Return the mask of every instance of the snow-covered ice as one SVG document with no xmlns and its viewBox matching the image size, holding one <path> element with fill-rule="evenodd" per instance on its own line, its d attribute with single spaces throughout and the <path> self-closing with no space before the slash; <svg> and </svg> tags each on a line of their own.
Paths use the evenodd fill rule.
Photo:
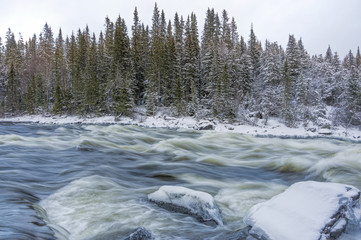
<svg viewBox="0 0 361 240">
<path fill-rule="evenodd" d="M 179 186 L 162 186 L 156 191 L 148 195 L 148 199 L 152 202 L 154 202 L 159 206 L 172 211 L 180 212 L 188 214 L 194 216 L 202 222 L 213 222 L 219 225 L 223 225 L 223 223 L 220 210 L 217 205 L 213 197 L 209 194 L 204 192 L 198 191 L 183 187 Z"/>
<path fill-rule="evenodd" d="M 330 234 L 336 234 L 342 232 L 345 228 L 347 223 L 355 226 L 359 229 L 361 216 L 359 201 L 360 194 L 359 190 L 351 186 L 335 183 L 331 183 L 309 181 L 295 183 L 284 192 L 276 196 L 265 202 L 256 205 L 252 207 L 244 218 L 244 222 L 251 227 L 250 234 L 257 239 L 278 240 L 282 239 L 293 240 L 316 240 L 320 239 L 324 240 L 329 239 Z"/>
</svg>

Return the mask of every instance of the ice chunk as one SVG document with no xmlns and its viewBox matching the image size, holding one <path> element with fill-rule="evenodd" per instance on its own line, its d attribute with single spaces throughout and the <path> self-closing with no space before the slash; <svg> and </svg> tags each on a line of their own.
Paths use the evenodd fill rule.
<svg viewBox="0 0 361 240">
<path fill-rule="evenodd" d="M 309 181 L 294 184 L 282 193 L 265 202 L 256 205 L 251 208 L 244 219 L 245 223 L 251 228 L 249 232 L 255 239 L 270 240 L 277 240 L 281 239 L 296 240 L 336 239 L 345 229 L 347 224 L 353 223 L 359 226 L 359 223 L 361 218 L 359 201 L 360 191 L 354 187 L 336 183 L 329 183 Z"/>
<path fill-rule="evenodd" d="M 221 212 L 216 203 L 214 199 L 210 194 L 203 192 L 197 191 L 183 187 L 177 186 L 162 186 L 155 192 L 148 195 L 148 199 L 156 204 L 161 207 L 171 211 L 184 213 L 192 216 L 196 217 L 199 221 L 207 223 L 215 223 L 218 225 L 223 225 L 222 217 L 221 216 Z"/>
</svg>

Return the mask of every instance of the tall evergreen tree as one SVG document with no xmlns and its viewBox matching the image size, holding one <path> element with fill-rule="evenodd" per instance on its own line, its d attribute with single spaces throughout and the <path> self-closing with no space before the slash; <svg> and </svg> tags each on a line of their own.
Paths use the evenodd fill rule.
<svg viewBox="0 0 361 240">
<path fill-rule="evenodd" d="M 44 83 L 46 98 L 45 102 L 46 106 L 45 106 L 48 111 L 49 109 L 49 104 L 52 97 L 52 93 L 55 85 L 52 76 L 52 71 L 53 65 L 52 67 L 54 56 L 54 38 L 52 30 L 50 26 L 46 23 L 44 26 L 43 30 L 40 35 L 39 40 L 39 50 L 40 64 L 41 68 L 40 71 L 42 75 L 42 79 L 44 80 Z"/>
<path fill-rule="evenodd" d="M 287 126 L 290 127 L 294 125 L 294 118 L 293 97 L 293 90 L 291 72 L 288 63 L 288 58 L 284 63 L 283 71 L 282 76 L 282 80 L 284 84 L 284 94 L 283 113 L 284 119 Z"/>
<path fill-rule="evenodd" d="M 356 67 L 360 69 L 360 71 L 361 71 L 360 67 L 361 69 L 361 57 L 360 48 L 358 47 L 356 55 Z"/>
<path fill-rule="evenodd" d="M 56 40 L 54 58 L 53 69 L 53 73 L 55 80 L 54 101 L 53 112 L 55 113 L 59 113 L 63 112 L 66 104 L 65 101 L 65 93 L 68 89 L 66 78 L 66 70 L 67 72 L 66 65 L 64 51 L 65 45 L 64 47 L 64 42 L 61 29 L 60 28 L 58 36 Z"/>
<path fill-rule="evenodd" d="M 190 104 L 189 112 L 195 113 L 198 102 L 198 87 L 200 78 L 199 71 L 199 53 L 200 49 L 199 49 L 197 24 L 195 15 L 193 13 L 190 17 L 188 16 L 185 28 L 184 49 L 184 68 L 183 66 L 184 72 L 184 92 L 185 102 Z"/>
<path fill-rule="evenodd" d="M 260 49 L 260 45 L 254 32 L 253 28 L 253 24 L 252 24 L 249 38 L 248 45 L 248 52 L 251 62 L 251 72 L 252 72 L 251 76 L 253 80 L 254 81 L 257 77 L 259 73 L 260 63 L 260 59 L 262 50 Z"/>
<path fill-rule="evenodd" d="M 114 35 L 114 40 L 113 63 L 112 67 L 115 74 L 113 80 L 110 84 L 112 92 L 114 104 L 114 111 L 116 115 L 129 115 L 132 104 L 132 92 L 131 88 L 133 84 L 133 77 L 132 70 L 130 62 L 130 41 L 127 32 L 127 28 L 124 20 L 119 16 L 115 24 Z"/>
<path fill-rule="evenodd" d="M 18 113 L 21 109 L 21 95 L 19 67 L 19 61 L 21 61 L 20 52 L 19 52 L 17 43 L 14 34 L 9 28 L 6 36 L 5 55 L 4 53 L 5 61 L 4 59 L 5 65 L 7 78 L 6 85 L 6 93 L 5 106 L 6 110 L 14 114 Z"/>
<path fill-rule="evenodd" d="M 165 73 L 164 62 L 166 58 L 165 55 L 165 25 L 164 20 L 165 22 L 164 11 L 161 16 L 156 3 L 153 12 L 150 45 L 150 49 L 148 57 L 147 76 L 148 80 L 147 91 L 147 100 L 146 105 L 148 113 L 152 115 L 155 113 L 155 107 L 164 103 L 164 99 L 162 99 L 163 90 L 162 82 L 164 78 Z"/>
<path fill-rule="evenodd" d="M 325 61 L 329 63 L 332 63 L 333 61 L 333 55 L 330 45 L 329 45 L 325 55 Z"/>
<path fill-rule="evenodd" d="M 146 54 L 147 49 L 145 45 L 146 44 L 143 39 L 142 34 L 142 27 L 141 23 L 139 19 L 137 8 L 135 8 L 134 13 L 132 30 L 131 51 L 131 55 L 133 67 L 134 75 L 134 84 L 133 88 L 135 103 L 141 104 L 142 100 L 145 90 L 145 68 Z"/>
</svg>

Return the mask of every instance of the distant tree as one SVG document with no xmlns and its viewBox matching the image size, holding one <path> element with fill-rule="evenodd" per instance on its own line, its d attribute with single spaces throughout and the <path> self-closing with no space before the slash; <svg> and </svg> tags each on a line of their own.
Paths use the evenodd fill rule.
<svg viewBox="0 0 361 240">
<path fill-rule="evenodd" d="M 175 40 L 173 34 L 171 21 L 169 21 L 167 28 L 167 33 L 165 39 L 165 55 L 166 59 L 165 64 L 164 88 L 164 105 L 168 107 L 172 105 L 174 102 L 175 83 L 176 81 L 176 53 Z"/>
<path fill-rule="evenodd" d="M 325 61 L 329 63 L 332 63 L 333 61 L 333 53 L 332 53 L 330 45 L 329 45 L 325 55 Z"/>
<path fill-rule="evenodd" d="M 361 57 L 360 48 L 358 47 L 356 55 L 356 66 L 361 72 L 361 68 L 360 70 L 361 66 Z"/>
<path fill-rule="evenodd" d="M 110 83 L 114 104 L 114 111 L 116 115 L 129 115 L 132 105 L 133 98 L 132 97 L 133 76 L 130 60 L 131 55 L 130 48 L 130 41 L 127 32 L 127 28 L 124 19 L 119 17 L 115 23 L 114 38 L 113 59 L 112 72 L 114 72 L 114 79 L 111 79 Z"/>
<path fill-rule="evenodd" d="M 198 40 L 198 32 L 196 16 L 192 13 L 190 17 L 188 16 L 185 28 L 184 51 L 184 87 L 185 85 L 184 91 L 185 101 L 189 107 L 187 113 L 193 115 L 197 111 L 199 91 L 200 75 L 200 68 L 199 70 L 200 62 L 199 56 L 200 52 L 200 48 Z"/>
<path fill-rule="evenodd" d="M 293 93 L 292 79 L 290 69 L 288 63 L 288 58 L 284 63 L 283 71 L 282 76 L 282 81 L 284 84 L 284 94 L 283 113 L 284 119 L 287 126 L 290 127 L 294 125 L 294 115 L 293 100 L 293 96 L 292 91 Z"/>
<path fill-rule="evenodd" d="M 69 89 L 67 89 L 66 72 L 67 72 L 64 51 L 64 42 L 61 29 L 60 28 L 58 36 L 56 40 L 55 47 L 54 59 L 53 68 L 53 73 L 55 80 L 54 101 L 54 105 L 52 110 L 54 114 L 62 113 L 65 109 L 66 105 L 65 100 L 66 100 L 65 96 L 65 92 Z"/>
<path fill-rule="evenodd" d="M 259 73 L 260 63 L 260 59 L 262 50 L 255 34 L 253 28 L 253 24 L 252 24 L 250 33 L 249 37 L 248 46 L 248 53 L 251 63 L 251 73 L 252 80 L 255 80 Z"/>
<path fill-rule="evenodd" d="M 143 98 L 145 91 L 145 81 L 146 67 L 147 45 L 148 44 L 146 40 L 143 36 L 145 31 L 139 19 L 137 8 L 135 8 L 133 18 L 132 34 L 131 47 L 131 57 L 133 66 L 134 82 L 133 89 L 134 99 L 136 104 L 142 104 Z"/>
<path fill-rule="evenodd" d="M 18 45 L 15 39 L 14 35 L 9 28 L 6 37 L 6 41 L 4 57 L 6 76 L 7 79 L 6 84 L 6 90 L 5 109 L 13 114 L 17 114 L 21 109 L 21 89 L 19 75 L 20 77 L 19 70 L 19 66 L 20 68 L 19 62 L 21 59 L 20 53 L 18 49 Z"/>
<path fill-rule="evenodd" d="M 52 70 L 53 66 L 52 66 L 54 58 L 54 38 L 52 30 L 50 26 L 46 23 L 44 26 L 42 31 L 39 37 L 39 45 L 40 71 L 44 82 L 43 86 L 45 87 L 45 107 L 48 112 L 49 110 L 50 103 L 52 100 L 52 95 L 55 84 L 52 77 Z"/>
</svg>

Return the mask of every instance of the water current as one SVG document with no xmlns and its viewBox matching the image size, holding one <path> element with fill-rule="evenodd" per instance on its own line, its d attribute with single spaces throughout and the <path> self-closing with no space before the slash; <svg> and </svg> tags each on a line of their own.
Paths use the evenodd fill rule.
<svg viewBox="0 0 361 240">
<path fill-rule="evenodd" d="M 155 239 L 233 239 L 232 233 L 244 227 L 243 218 L 249 208 L 255 204 L 269 199 L 273 196 L 280 193 L 293 183 L 305 180 L 327 181 L 349 184 L 361 189 L 361 144 L 352 142 L 328 139 L 297 139 L 263 138 L 231 133 L 204 132 L 187 130 L 144 128 L 133 126 L 107 125 L 50 125 L 1 123 L 0 128 L 0 239 L 63 239 L 78 240 L 113 239 L 141 226 L 150 231 Z M 154 192 L 162 185 L 177 185 L 209 193 L 213 196 L 221 210 L 225 225 L 216 227 L 204 224 L 189 216 L 179 213 L 168 212 L 147 201 L 147 194 Z M 343 239 L 358 239 L 360 231 L 343 235 Z"/>
</svg>

